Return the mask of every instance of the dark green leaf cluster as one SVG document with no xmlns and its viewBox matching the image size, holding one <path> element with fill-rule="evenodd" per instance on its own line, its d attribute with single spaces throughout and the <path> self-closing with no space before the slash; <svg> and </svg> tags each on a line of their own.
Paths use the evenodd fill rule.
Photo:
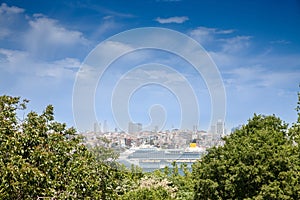
<svg viewBox="0 0 300 200">
<path fill-rule="evenodd" d="M 114 199 L 122 189 L 114 190 L 120 185 L 126 174 L 97 161 L 93 153 L 88 150 L 82 143 L 82 138 L 75 134 L 75 129 L 71 128 L 66 128 L 65 124 L 54 122 L 53 107 L 49 105 L 41 115 L 31 111 L 23 120 L 19 120 L 16 113 L 26 108 L 27 99 L 21 102 L 19 97 L 1 96 L 0 99 L 0 175 L 1 179 L 0 186 L 0 199 L 36 199 L 39 197 L 53 197 L 56 199 L 81 199 L 85 198 L 100 199 Z"/>
<path fill-rule="evenodd" d="M 283 123 L 280 119 L 274 116 L 253 115 L 255 116 L 243 127 L 224 139 L 225 146 L 212 148 L 205 157 L 194 165 L 193 174 L 196 179 L 195 190 L 195 199 L 300 199 L 300 166 L 299 147 L 293 138 L 289 136 L 290 131 L 287 125 Z M 300 135 L 299 131 L 293 135 Z"/>
</svg>

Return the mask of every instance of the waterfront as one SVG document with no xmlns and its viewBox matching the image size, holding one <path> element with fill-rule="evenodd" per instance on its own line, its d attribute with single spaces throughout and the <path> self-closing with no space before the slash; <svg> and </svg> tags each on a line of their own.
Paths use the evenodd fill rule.
<svg viewBox="0 0 300 200">
<path fill-rule="evenodd" d="M 162 169 L 166 167 L 172 168 L 174 162 L 180 166 L 182 164 L 186 164 L 187 168 L 191 170 L 191 165 L 201 158 L 206 152 L 204 148 L 197 147 L 195 143 L 191 143 L 189 148 L 183 149 L 162 149 L 149 145 L 142 145 L 137 148 L 132 148 L 127 150 L 120 154 L 119 162 L 123 164 L 129 168 L 133 165 L 140 167 L 144 172 L 150 172 L 158 169 Z"/>
</svg>

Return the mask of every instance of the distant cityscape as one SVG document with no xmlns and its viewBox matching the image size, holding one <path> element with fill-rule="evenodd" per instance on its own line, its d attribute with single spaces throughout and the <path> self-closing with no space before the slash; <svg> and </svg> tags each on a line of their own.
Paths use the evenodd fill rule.
<svg viewBox="0 0 300 200">
<path fill-rule="evenodd" d="M 147 131 L 143 130 L 143 125 L 140 123 L 128 122 L 128 131 L 118 131 L 117 127 L 114 131 L 108 131 L 107 123 L 105 120 L 102 127 L 100 123 L 94 123 L 94 130 L 81 133 L 84 137 L 84 141 L 87 146 L 94 146 L 104 144 L 98 139 L 104 137 L 110 141 L 110 143 L 105 145 L 116 150 L 116 151 L 120 153 L 120 162 L 129 167 L 133 164 L 141 167 L 145 171 L 150 171 L 167 166 L 170 167 L 172 162 L 185 163 L 189 166 L 204 155 L 206 153 L 206 149 L 215 146 L 223 145 L 224 141 L 222 139 L 227 133 L 225 128 L 225 124 L 221 119 L 211 126 L 210 131 L 198 130 L 197 125 L 193 126 L 193 130 L 182 130 L 178 129 L 166 130 L 158 130 L 158 126 L 151 131 Z"/>
<path fill-rule="evenodd" d="M 196 141 L 197 146 L 207 148 L 223 143 L 222 142 L 221 138 L 227 134 L 227 130 L 225 128 L 225 124 L 222 120 L 218 120 L 217 123 L 211 126 L 210 130 L 206 131 L 202 130 L 198 130 L 197 125 L 194 125 L 192 130 L 185 129 L 183 130 L 178 129 L 166 130 L 159 130 L 157 126 L 151 131 L 143 130 L 143 123 L 128 122 L 128 132 L 120 131 L 116 128 L 112 131 L 108 130 L 107 121 L 105 120 L 102 127 L 101 123 L 94 123 L 93 131 L 89 131 L 81 132 L 84 137 L 87 144 L 92 146 L 96 145 L 99 137 L 104 137 L 108 139 L 112 148 L 124 148 L 137 147 L 143 144 L 147 144 L 155 146 L 163 149 L 184 148 L 188 146 L 192 141 Z"/>
</svg>

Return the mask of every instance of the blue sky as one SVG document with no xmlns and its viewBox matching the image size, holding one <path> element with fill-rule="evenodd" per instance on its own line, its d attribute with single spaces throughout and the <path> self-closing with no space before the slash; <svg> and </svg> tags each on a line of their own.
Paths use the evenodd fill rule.
<svg viewBox="0 0 300 200">
<path fill-rule="evenodd" d="M 77 73 L 86 56 L 101 42 L 109 37 L 126 30 L 144 27 L 161 27 L 178 31 L 198 41 L 206 50 L 219 69 L 226 91 L 226 125 L 228 129 L 246 122 L 254 113 L 265 114 L 276 114 L 289 123 L 296 120 L 295 106 L 296 106 L 300 80 L 300 2 L 295 0 L 283 1 L 208 1 L 176 0 L 86 1 L 53 1 L 14 0 L 0 2 L 0 93 L 23 97 L 31 100 L 28 109 L 40 112 L 49 104 L 55 105 L 56 119 L 74 126 L 72 107 L 73 87 Z M 121 58 L 106 71 L 99 83 L 96 93 L 95 108 L 99 122 L 107 121 L 110 129 L 116 127 L 111 109 L 111 97 L 113 89 L 122 75 L 137 66 L 154 61 L 172 67 L 187 79 L 195 91 L 198 101 L 200 113 L 199 128 L 207 131 L 211 115 L 211 99 L 205 83 L 199 74 L 183 60 L 170 53 L 152 50 L 144 50 L 129 54 Z M 160 104 L 166 112 L 165 128 L 177 128 L 180 121 L 180 103 L 174 94 L 159 85 L 147 85 L 134 92 L 129 103 L 129 109 L 133 120 L 145 124 L 149 123 L 148 112 L 152 105 Z M 169 71 L 159 72 L 152 70 L 151 75 L 172 80 L 174 74 Z M 142 77 L 144 71 L 135 71 L 134 76 Z M 86 125 L 92 129 L 94 121 Z"/>
</svg>

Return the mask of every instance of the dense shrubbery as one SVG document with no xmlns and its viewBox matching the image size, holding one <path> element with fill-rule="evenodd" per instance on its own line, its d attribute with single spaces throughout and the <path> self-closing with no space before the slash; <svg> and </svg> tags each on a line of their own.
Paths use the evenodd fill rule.
<svg viewBox="0 0 300 200">
<path fill-rule="evenodd" d="M 204 158 L 193 166 L 193 171 L 189 172 L 185 166 L 181 166 L 184 175 L 178 174 L 178 168 L 175 163 L 172 169 L 167 168 L 163 171 L 156 171 L 152 173 L 143 173 L 137 168 L 127 170 L 115 162 L 111 163 L 107 162 L 110 155 L 114 161 L 117 155 L 109 150 L 99 146 L 91 150 L 82 144 L 82 138 L 75 134 L 75 130 L 55 121 L 52 106 L 48 106 L 41 115 L 31 111 L 24 119 L 18 119 L 17 114 L 26 108 L 27 100 L 21 101 L 19 97 L 0 96 L 0 199 L 36 199 L 40 197 L 55 197 L 55 199 L 150 199 L 256 199 L 300 199 L 300 153 L 299 149 L 300 135 L 300 94 L 299 99 L 297 110 L 298 114 L 298 121 L 289 128 L 278 118 L 274 116 L 267 116 L 255 115 L 247 124 L 224 139 L 226 142 L 224 146 L 212 148 Z"/>
<path fill-rule="evenodd" d="M 21 102 L 19 97 L 1 96 L 0 99 L 0 175 L 1 179 L 0 186 L 0 199 L 35 199 L 38 197 L 54 197 L 60 199 L 80 199 L 90 197 L 94 199 L 116 199 L 119 193 L 123 193 L 126 187 L 115 190 L 118 186 L 123 185 L 126 175 L 126 171 L 122 173 L 108 166 L 104 163 L 98 162 L 93 153 L 86 148 L 81 142 L 81 138 L 75 134 L 74 128 L 67 129 L 66 125 L 54 121 L 52 106 L 48 106 L 41 115 L 31 111 L 24 119 L 20 120 L 17 117 L 17 112 L 26 108 L 26 100 Z"/>
<path fill-rule="evenodd" d="M 278 118 L 274 116 L 269 116 L 255 115 L 247 124 L 224 139 L 226 144 L 222 147 L 214 148 L 210 149 L 208 154 L 202 160 L 194 165 L 193 174 L 196 180 L 195 189 L 195 199 L 292 199 L 300 199 L 300 146 L 298 145 L 300 141 L 300 106 L 300 95 L 298 95 L 299 99 L 297 108 L 298 114 L 298 121 L 290 128 Z"/>
<path fill-rule="evenodd" d="M 226 143 L 223 147 L 215 148 L 210 149 L 206 157 L 203 158 L 201 162 L 197 162 L 194 166 L 193 174 L 197 181 L 195 187 L 196 199 L 243 199 L 247 198 L 266 199 L 300 199 L 300 168 L 299 149 L 298 145 L 294 145 L 294 140 L 290 136 L 290 132 L 286 125 L 280 119 L 273 116 L 265 116 L 255 115 L 247 124 L 225 139 Z"/>
</svg>

